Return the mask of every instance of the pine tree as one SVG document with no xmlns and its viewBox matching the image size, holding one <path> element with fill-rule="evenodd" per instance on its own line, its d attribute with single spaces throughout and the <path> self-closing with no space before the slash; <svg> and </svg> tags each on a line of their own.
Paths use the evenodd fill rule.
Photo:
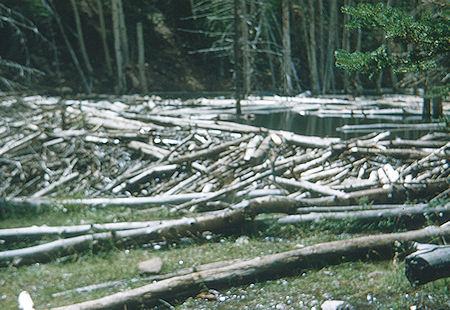
<svg viewBox="0 0 450 310">
<path fill-rule="evenodd" d="M 356 72 L 369 73 L 371 77 L 376 73 L 391 67 L 397 72 L 411 72 L 418 73 L 423 79 L 422 85 L 427 90 L 430 84 L 434 84 L 433 91 L 427 97 L 440 97 L 448 95 L 449 89 L 449 75 L 448 71 L 449 63 L 450 39 L 449 4 L 433 0 L 433 5 L 438 7 L 437 12 L 426 12 L 418 18 L 413 18 L 397 8 L 386 6 L 381 3 L 375 5 L 361 3 L 355 7 L 347 6 L 342 7 L 342 12 L 350 15 L 353 19 L 345 26 L 353 28 L 378 29 L 384 31 L 387 40 L 392 40 L 405 46 L 411 46 L 406 53 L 399 55 L 389 55 L 385 43 L 372 51 L 351 53 L 340 49 L 335 52 L 336 66 L 350 72 Z"/>
</svg>

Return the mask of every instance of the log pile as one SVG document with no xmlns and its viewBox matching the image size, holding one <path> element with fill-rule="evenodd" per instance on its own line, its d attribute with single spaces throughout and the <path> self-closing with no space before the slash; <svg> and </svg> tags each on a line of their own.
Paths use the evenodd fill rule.
<svg viewBox="0 0 450 310">
<path fill-rule="evenodd" d="M 25 197 L 34 203 L 44 203 L 51 197 L 84 196 L 92 199 L 80 201 L 87 204 L 105 203 L 100 197 L 121 197 L 106 202 L 136 205 L 166 204 L 173 206 L 173 210 L 185 210 L 207 208 L 208 202 L 220 200 L 226 203 L 236 202 L 252 195 L 283 194 L 300 200 L 306 205 L 346 205 L 358 202 L 362 198 L 381 203 L 402 203 L 406 194 L 410 198 L 419 197 L 425 201 L 448 196 L 448 175 L 449 133 L 431 133 L 417 140 L 398 139 L 389 132 L 373 133 L 353 139 L 325 138 L 298 135 L 293 133 L 223 121 L 201 119 L 201 114 L 188 117 L 154 115 L 153 111 L 160 111 L 162 105 L 168 111 L 176 111 L 179 103 L 147 97 L 125 97 L 118 101 L 62 100 L 58 98 L 45 98 L 36 96 L 4 100 L 0 104 L 1 121 L 0 132 L 0 174 L 2 178 L 0 196 L 14 203 Z"/>
<path fill-rule="evenodd" d="M 185 214 L 183 218 L 161 221 L 112 223 L 94 223 L 69 226 L 47 226 L 0 229 L 0 241 L 8 249 L 0 251 L 0 266 L 45 262 L 104 245 L 123 247 L 155 243 L 159 241 L 224 231 L 233 226 L 241 226 L 263 213 L 285 214 L 277 218 L 279 224 L 285 224 L 330 219 L 356 218 L 367 221 L 389 218 L 436 215 L 441 223 L 450 219 L 449 204 L 429 204 L 440 199 L 448 199 L 450 134 L 443 132 L 431 132 L 416 140 L 399 139 L 390 131 L 376 131 L 357 138 L 347 139 L 304 136 L 290 132 L 219 120 L 217 116 L 232 103 L 198 102 L 192 107 L 180 109 L 180 102 L 151 97 L 123 97 L 112 102 L 104 100 L 68 100 L 35 96 L 31 97 L 3 99 L 0 103 L 0 218 L 9 212 L 66 204 L 138 207 L 164 205 L 172 212 Z M 86 309 L 120 307 L 137 301 L 152 304 L 159 295 L 153 293 L 174 283 L 182 288 L 192 277 L 219 283 L 237 278 L 251 279 L 278 263 L 282 270 L 290 270 L 291 264 L 312 253 L 314 259 L 318 250 L 338 264 L 344 253 L 363 257 L 381 246 L 391 258 L 394 240 L 429 241 L 429 231 L 423 230 L 407 235 L 397 234 L 366 237 L 356 240 L 331 243 L 246 261 L 227 262 L 210 270 L 195 270 L 154 279 L 160 281 L 125 293 L 85 303 Z M 16 248 L 16 241 L 32 241 L 29 247 Z M 279 102 L 272 105 L 263 109 L 279 109 Z M 342 246 L 341 250 L 329 250 L 330 245 Z M 256 271 L 242 276 L 249 266 Z M 414 204 L 404 204 L 408 199 L 418 201 Z M 244 111 L 257 108 L 244 105 Z M 60 309 L 81 308 L 76 305 Z M 367 243 L 375 237 L 376 243 Z M 197 293 L 196 285 L 190 288 Z M 441 229 L 436 234 L 443 237 Z M 285 104 L 292 108 L 292 101 Z"/>
</svg>

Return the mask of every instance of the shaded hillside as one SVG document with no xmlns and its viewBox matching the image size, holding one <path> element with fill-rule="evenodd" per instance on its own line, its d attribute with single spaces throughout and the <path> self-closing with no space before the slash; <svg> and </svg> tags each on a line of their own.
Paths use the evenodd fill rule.
<svg viewBox="0 0 450 310">
<path fill-rule="evenodd" d="M 84 0 L 57 1 L 53 0 L 1 0 L 0 5 L 0 90 L 36 89 L 40 91 L 63 93 L 81 92 L 88 93 L 129 93 L 155 91 L 233 90 L 240 83 L 233 84 L 233 76 L 244 76 L 242 88 L 245 94 L 262 91 L 292 96 L 310 89 L 313 95 L 343 93 L 361 94 L 368 89 L 375 89 L 380 94 L 385 87 L 395 92 L 404 87 L 426 87 L 424 72 L 406 72 L 383 67 L 369 80 L 369 73 L 346 73 L 335 66 L 335 50 L 361 53 L 374 50 L 378 45 L 386 46 L 386 56 L 400 57 L 411 50 L 408 44 L 389 37 L 382 28 L 368 29 L 361 27 L 352 30 L 345 26 L 355 18 L 343 13 L 348 5 L 363 5 L 361 12 L 367 14 L 367 6 L 381 1 L 363 1 L 335 0 L 331 1 L 293 0 L 274 1 L 238 0 L 193 0 L 189 1 L 175 0 L 164 1 Z M 442 49 L 447 48 L 448 19 L 442 18 L 446 6 L 439 1 L 418 4 L 412 0 L 382 2 L 378 8 L 391 7 L 401 9 L 414 26 L 424 16 L 441 17 L 442 23 L 436 28 L 424 28 L 431 34 L 435 31 L 442 40 Z M 448 62 L 433 58 L 428 65 L 437 67 L 431 79 L 438 82 L 448 73 Z M 237 15 L 237 3 L 241 12 Z"/>
</svg>

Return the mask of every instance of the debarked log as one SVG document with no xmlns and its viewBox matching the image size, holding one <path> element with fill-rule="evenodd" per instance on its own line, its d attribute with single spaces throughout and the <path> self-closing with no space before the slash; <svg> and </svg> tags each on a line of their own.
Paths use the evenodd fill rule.
<svg viewBox="0 0 450 310">
<path fill-rule="evenodd" d="M 405 217 L 409 217 L 417 215 L 422 215 L 437 214 L 444 219 L 444 221 L 448 220 L 450 216 L 450 204 L 446 204 L 448 205 L 435 207 L 421 206 L 402 207 L 393 209 L 372 210 L 337 212 L 332 212 L 326 213 L 320 212 L 316 212 L 305 214 L 290 215 L 279 219 L 277 223 L 284 224 L 304 223 L 328 219 L 336 220 L 349 219 L 356 219 L 360 221 L 373 221 L 396 217 L 396 218 Z"/>
<path fill-rule="evenodd" d="M 109 238 L 110 233 L 101 233 L 97 234 L 80 236 L 64 239 L 62 239 L 47 243 L 31 247 L 0 252 L 0 265 L 11 264 L 16 266 L 30 264 L 37 262 L 48 262 L 54 258 L 61 257 L 77 253 L 86 250 L 92 244 L 94 240 Z"/>
<path fill-rule="evenodd" d="M 303 180 L 298 181 L 296 180 L 288 179 L 280 177 L 275 177 L 275 182 L 284 185 L 291 186 L 304 189 L 324 195 L 334 196 L 341 199 L 348 199 L 350 198 L 349 194 L 345 193 L 345 192 L 333 189 L 327 186 L 322 185 Z"/>
<path fill-rule="evenodd" d="M 398 233 L 376 235 L 323 243 L 296 250 L 269 255 L 235 263 L 222 267 L 210 269 L 181 276 L 174 277 L 133 289 L 97 299 L 71 305 L 53 308 L 53 310 L 80 310 L 119 309 L 139 307 L 143 305 L 148 306 L 157 304 L 161 298 L 165 300 L 176 298 L 191 296 L 201 291 L 206 287 L 211 288 L 228 287 L 235 285 L 247 283 L 251 281 L 276 278 L 291 274 L 298 273 L 307 268 L 315 267 L 319 268 L 331 264 L 336 264 L 357 259 L 383 259 L 392 258 L 394 253 L 394 244 L 398 241 L 402 242 L 409 241 L 421 241 L 450 236 L 450 227 L 437 227 L 431 226 L 420 230 Z"/>
<path fill-rule="evenodd" d="M 55 236 L 63 238 L 72 237 L 91 233 L 137 229 L 175 222 L 177 220 L 156 220 L 154 221 L 132 222 L 103 223 L 101 224 L 87 224 L 67 226 L 46 226 L 48 225 L 13 228 L 0 229 L 0 240 L 3 240 L 7 242 L 11 241 L 40 239 L 44 237 Z"/>
<path fill-rule="evenodd" d="M 136 197 L 102 198 L 63 199 L 39 198 L 34 199 L 28 198 L 22 198 L 0 199 L 0 209 L 10 210 L 11 209 L 21 209 L 26 210 L 37 209 L 41 207 L 56 205 L 74 205 L 97 206 L 111 207 L 116 206 L 137 207 L 153 205 L 178 204 L 195 199 L 198 199 L 212 196 L 213 193 L 188 193 L 184 194 L 162 195 L 147 197 Z"/>
<path fill-rule="evenodd" d="M 443 246 L 428 244 L 416 244 L 417 251 L 406 257 L 405 264 L 405 273 L 410 283 L 414 286 L 418 286 L 438 279 L 450 277 L 450 245 Z"/>
</svg>

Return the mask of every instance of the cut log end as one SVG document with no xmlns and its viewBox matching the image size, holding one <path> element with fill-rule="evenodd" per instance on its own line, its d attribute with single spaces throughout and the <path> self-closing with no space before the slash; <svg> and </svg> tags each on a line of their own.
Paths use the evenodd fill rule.
<svg viewBox="0 0 450 310">
<path fill-rule="evenodd" d="M 429 248 L 421 251 L 414 252 L 406 258 L 405 273 L 407 278 L 411 284 L 416 287 L 438 279 L 450 277 L 450 246 L 433 246 Z"/>
</svg>

